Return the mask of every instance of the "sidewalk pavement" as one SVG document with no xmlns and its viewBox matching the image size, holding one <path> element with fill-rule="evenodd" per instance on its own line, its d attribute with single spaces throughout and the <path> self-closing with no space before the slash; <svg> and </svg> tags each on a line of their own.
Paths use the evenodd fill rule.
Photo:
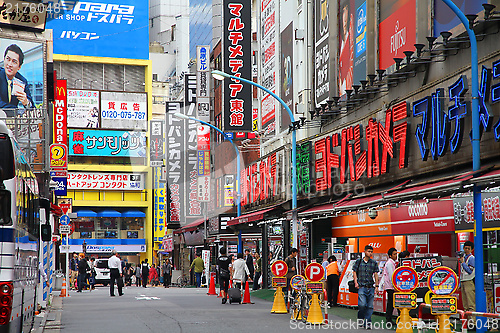
<svg viewBox="0 0 500 333">
<path fill-rule="evenodd" d="M 35 321 L 31 333 L 41 333 L 45 332 L 52 333 L 56 333 L 60 332 L 61 324 L 61 319 L 63 307 L 63 298 L 55 295 L 51 295 L 50 301 L 47 306 L 45 311 L 41 311 L 40 314 L 35 317 Z"/>
</svg>

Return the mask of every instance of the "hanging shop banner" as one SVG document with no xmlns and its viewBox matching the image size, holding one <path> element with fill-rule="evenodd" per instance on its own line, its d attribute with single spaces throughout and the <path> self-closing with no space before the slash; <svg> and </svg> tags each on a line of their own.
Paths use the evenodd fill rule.
<svg viewBox="0 0 500 333">
<path fill-rule="evenodd" d="M 97 2 L 52 0 L 47 2 L 50 9 L 47 14 L 46 29 L 53 29 L 54 39 L 54 54 L 76 55 L 117 58 L 140 59 L 149 59 L 148 47 L 149 41 L 149 7 L 148 2 L 132 0 L 105 0 Z"/>
<path fill-rule="evenodd" d="M 147 94 L 145 93 L 104 92 L 101 92 L 101 127 L 104 128 L 116 129 L 147 130 Z"/>
<path fill-rule="evenodd" d="M 223 70 L 229 74 L 250 80 L 252 79 L 251 44 L 251 3 L 244 0 L 223 0 L 223 55 L 224 63 Z M 224 79 L 223 124 L 223 130 L 242 132 L 252 130 L 252 86 L 239 81 Z"/>
<path fill-rule="evenodd" d="M 166 143 L 165 152 L 166 166 L 167 190 L 167 225 L 169 229 L 175 229 L 186 224 L 185 217 L 185 207 L 184 198 L 186 194 L 185 181 L 185 138 L 186 134 L 184 126 L 184 120 L 173 116 L 174 113 L 183 113 L 183 102 L 167 102 L 166 109 L 166 127 L 165 134 Z"/>
<path fill-rule="evenodd" d="M 210 174 L 210 151 L 199 151 L 197 152 L 198 156 L 198 168 L 197 166 L 198 172 L 198 176 L 209 176 Z"/>
<path fill-rule="evenodd" d="M 379 30 L 379 69 L 386 69 L 395 63 L 393 58 L 405 58 L 404 51 L 413 50 L 416 42 L 416 0 L 403 0 L 401 1 L 395 1 L 381 2 Z"/>
<path fill-rule="evenodd" d="M 234 188 L 235 184 L 234 177 L 233 175 L 225 175 L 224 178 L 224 207 L 232 207 L 234 202 Z"/>
<path fill-rule="evenodd" d="M 150 167 L 160 167 L 163 165 L 164 153 L 164 120 L 150 120 Z"/>
<path fill-rule="evenodd" d="M 453 206 L 455 230 L 474 230 L 474 205 L 472 196 L 461 197 L 453 198 Z M 483 217 L 483 229 L 490 228 L 500 228 L 500 192 L 484 192 L 481 194 Z"/>
<path fill-rule="evenodd" d="M 328 0 L 314 0 L 315 34 L 315 52 L 314 56 L 315 66 L 315 74 L 314 95 L 316 108 L 329 99 L 330 93 L 330 87 L 333 82 L 331 82 L 329 66 L 330 58 L 329 54 L 330 50 L 329 39 L 329 7 Z"/>
<path fill-rule="evenodd" d="M 281 65 L 281 85 L 280 89 L 281 93 L 281 98 L 292 111 L 294 110 L 293 95 L 293 70 L 294 66 L 293 59 L 294 32 L 293 27 L 293 22 L 289 22 L 291 23 L 285 28 L 281 34 L 281 51 L 280 55 L 281 57 L 280 61 Z M 284 107 L 281 107 L 281 131 L 286 130 L 291 123 L 290 116 Z"/>
<path fill-rule="evenodd" d="M 361 80 L 366 80 L 367 75 L 366 64 L 367 36 L 367 5 L 366 1 L 356 0 L 354 1 L 355 7 L 355 30 L 353 62 L 353 84 L 359 85 Z"/>
<path fill-rule="evenodd" d="M 68 123 L 67 104 L 68 100 L 67 81 L 65 80 L 56 80 L 56 88 L 54 102 L 54 143 L 64 144 L 67 145 L 67 129 Z"/>
<path fill-rule="evenodd" d="M 198 177 L 197 181 L 198 193 L 198 201 L 203 202 L 210 202 L 211 198 L 210 197 L 210 176 L 200 176 L 202 177 Z"/>
<path fill-rule="evenodd" d="M 186 218 L 191 217 L 197 217 L 202 216 L 201 205 L 198 199 L 197 189 L 198 167 L 198 142 L 197 133 L 200 123 L 190 119 L 184 121 L 186 137 L 185 172 L 186 189 L 187 193 L 185 207 L 185 214 Z M 185 93 L 184 98 L 184 114 L 190 117 L 196 117 L 196 74 L 186 74 L 184 78 L 184 89 Z"/>
<path fill-rule="evenodd" d="M 197 150 L 202 151 L 209 151 L 210 149 L 210 127 L 206 125 L 201 125 L 197 127 Z"/>
<path fill-rule="evenodd" d="M 354 0 L 341 0 L 339 5 L 339 15 L 341 22 L 339 25 L 339 74 L 338 78 L 339 82 L 338 87 L 340 96 L 344 95 L 346 91 L 352 89 L 353 79 L 355 38 L 356 30 L 354 29 L 355 25 L 355 16 Z"/>
<path fill-rule="evenodd" d="M 196 93 L 197 99 L 197 112 L 196 117 L 201 120 L 206 121 L 210 121 L 210 102 L 209 89 L 210 75 L 209 71 L 210 51 L 210 46 L 206 45 L 204 46 L 197 46 L 197 80 L 197 89 Z"/>
<path fill-rule="evenodd" d="M 277 0 L 261 0 L 261 25 L 262 37 L 261 41 L 262 67 L 260 84 L 267 89 L 274 92 L 276 91 L 276 80 L 278 68 L 277 59 L 276 55 L 278 42 L 276 31 L 276 26 L 279 19 L 276 6 Z M 266 92 L 262 91 L 261 109 L 262 113 L 262 122 L 261 127 L 264 131 L 264 135 L 268 135 L 275 132 L 276 126 L 276 99 Z"/>
<path fill-rule="evenodd" d="M 161 174 L 161 168 L 157 167 L 153 168 L 154 176 L 154 207 L 153 222 L 154 242 L 162 242 L 166 229 L 166 202 L 167 190 L 166 192 L 165 184 L 160 182 Z"/>
<path fill-rule="evenodd" d="M 8 25 L 44 31 L 45 27 L 47 13 L 54 9 L 51 4 L 30 2 L 15 0 L 4 0 L 2 6 L 0 6 L 0 25 Z"/>
<path fill-rule="evenodd" d="M 145 178 L 143 174 L 106 173 L 82 172 L 68 172 L 68 189 L 73 190 L 112 190 L 141 191 L 145 189 Z"/>
<path fill-rule="evenodd" d="M 453 212 L 453 205 L 451 200 L 444 200 L 442 201 L 434 201 L 430 202 L 424 201 L 416 201 L 407 206 L 401 206 L 397 208 L 391 209 L 391 219 L 392 233 L 401 235 L 408 234 L 411 225 L 411 233 L 453 232 L 455 230 Z"/>
<path fill-rule="evenodd" d="M 99 101 L 99 91 L 83 90 L 68 90 L 68 127 L 73 128 L 99 128 L 99 116 L 100 112 Z"/>
<path fill-rule="evenodd" d="M 50 145 L 49 149 L 50 153 L 50 168 L 54 170 L 67 170 L 68 164 L 68 149 L 66 145 L 64 144 L 59 143 L 55 143 Z"/>
<path fill-rule="evenodd" d="M 69 156 L 95 156 L 118 157 L 146 157 L 146 132 L 121 131 L 76 129 L 70 129 L 69 134 Z"/>
<path fill-rule="evenodd" d="M 54 194 L 58 196 L 66 196 L 67 194 L 67 186 L 68 186 L 67 182 L 68 182 L 67 178 L 59 177 L 53 177 L 52 179 L 56 184 L 56 186 L 54 190 Z"/>
</svg>

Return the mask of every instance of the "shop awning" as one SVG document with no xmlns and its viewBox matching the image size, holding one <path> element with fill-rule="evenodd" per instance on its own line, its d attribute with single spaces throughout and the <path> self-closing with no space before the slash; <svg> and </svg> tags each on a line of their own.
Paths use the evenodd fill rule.
<svg viewBox="0 0 500 333">
<path fill-rule="evenodd" d="M 137 210 L 127 210 L 129 211 L 122 212 L 121 215 L 123 217 L 146 217 L 146 214 L 144 212 Z"/>
<path fill-rule="evenodd" d="M 247 214 L 232 219 L 227 222 L 227 226 L 232 226 L 244 223 L 252 222 L 262 220 L 264 219 L 264 214 L 271 211 L 280 205 L 276 205 L 266 209 Z"/>
<path fill-rule="evenodd" d="M 173 233 L 175 234 L 179 234 L 185 232 L 195 231 L 198 227 L 200 225 L 205 222 L 204 218 L 200 218 L 191 223 L 190 223 L 183 227 L 174 231 Z"/>
<path fill-rule="evenodd" d="M 493 182 L 493 183 L 499 181 L 500 179 L 500 169 L 496 170 L 490 171 L 479 177 L 471 179 L 471 183 L 473 183 L 479 185 L 488 185 Z M 499 186 L 496 184 L 491 184 L 494 186 Z"/>
<path fill-rule="evenodd" d="M 97 217 L 97 213 L 91 210 L 84 209 L 76 211 L 77 217 Z"/>
<path fill-rule="evenodd" d="M 367 206 L 376 205 L 380 203 L 383 199 L 382 195 L 378 194 L 374 195 L 340 202 L 334 205 L 333 209 L 336 210 L 356 210 Z"/>
<path fill-rule="evenodd" d="M 472 178 L 472 175 L 469 175 L 465 177 L 458 177 L 453 179 L 435 182 L 433 183 L 415 186 L 407 188 L 384 195 L 384 198 L 388 200 L 395 199 L 403 199 L 407 197 L 412 197 L 416 195 L 421 195 L 430 194 L 460 189 L 462 186 L 462 182 L 466 181 Z"/>
<path fill-rule="evenodd" d="M 334 207 L 344 202 L 349 199 L 352 195 L 352 193 L 350 193 L 343 198 L 335 203 L 329 203 L 313 207 L 306 210 L 302 212 L 298 213 L 298 216 L 303 217 L 316 215 L 323 214 L 327 214 L 333 212 Z"/>
<path fill-rule="evenodd" d="M 107 209 L 109 210 L 104 210 L 97 213 L 97 217 L 120 217 L 122 216 L 121 213 L 115 210 Z"/>
</svg>

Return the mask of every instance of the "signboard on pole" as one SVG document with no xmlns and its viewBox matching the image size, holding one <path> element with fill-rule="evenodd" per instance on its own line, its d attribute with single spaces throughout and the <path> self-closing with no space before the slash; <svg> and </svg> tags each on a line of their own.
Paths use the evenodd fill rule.
<svg viewBox="0 0 500 333">
<path fill-rule="evenodd" d="M 164 151 L 164 120 L 150 120 L 150 167 L 160 167 L 163 165 Z"/>
<path fill-rule="evenodd" d="M 210 176 L 201 176 L 199 177 L 198 178 L 198 184 L 197 182 L 198 188 L 198 200 L 201 202 L 210 202 Z"/>
<path fill-rule="evenodd" d="M 67 84 L 67 80 L 56 80 L 56 87 L 54 105 L 54 142 L 58 144 L 62 144 L 67 145 Z"/>
</svg>

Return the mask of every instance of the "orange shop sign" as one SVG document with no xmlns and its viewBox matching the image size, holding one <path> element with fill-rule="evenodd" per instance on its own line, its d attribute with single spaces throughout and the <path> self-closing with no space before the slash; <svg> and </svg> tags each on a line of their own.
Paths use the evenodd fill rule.
<svg viewBox="0 0 500 333">
<path fill-rule="evenodd" d="M 371 219 L 368 215 L 367 210 L 360 211 L 356 214 L 341 216 L 332 218 L 332 237 L 356 237 L 371 236 L 390 235 L 392 234 L 392 230 L 390 222 L 390 209 L 378 211 L 378 215 L 375 219 Z"/>
</svg>

